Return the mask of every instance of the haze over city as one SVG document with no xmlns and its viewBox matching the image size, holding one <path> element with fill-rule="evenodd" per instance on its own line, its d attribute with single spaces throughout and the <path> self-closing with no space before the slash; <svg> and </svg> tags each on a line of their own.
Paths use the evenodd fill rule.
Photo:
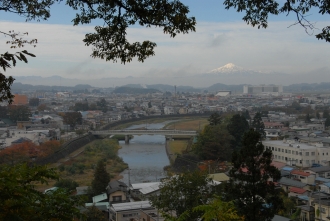
<svg viewBox="0 0 330 221">
<path fill-rule="evenodd" d="M 319 41 L 312 35 L 306 34 L 303 28 L 297 25 L 290 27 L 294 22 L 295 16 L 270 17 L 269 28 L 265 29 L 253 28 L 240 19 L 243 15 L 232 10 L 226 11 L 221 1 L 182 1 L 189 6 L 191 16 L 196 16 L 197 24 L 196 31 L 185 35 L 179 34 L 175 38 L 171 38 L 158 28 L 147 28 L 135 26 L 128 29 L 128 39 L 132 41 L 150 40 L 156 42 L 155 56 L 148 58 L 143 64 L 134 60 L 126 65 L 90 58 L 91 48 L 84 46 L 82 40 L 87 32 L 93 32 L 93 28 L 98 22 L 89 25 L 73 27 L 71 22 L 75 13 L 63 4 L 58 4 L 51 12 L 51 17 L 49 21 L 33 22 L 25 22 L 25 18 L 12 14 L 1 17 L 0 24 L 3 30 L 13 30 L 23 32 L 30 32 L 28 38 L 38 38 L 37 48 L 25 47 L 29 52 L 36 54 L 37 58 L 30 58 L 28 64 L 19 63 L 16 68 L 7 71 L 6 75 L 16 76 L 18 82 L 19 76 L 35 76 L 48 77 L 56 75 L 60 77 L 83 80 L 79 83 L 90 83 L 94 86 L 106 87 L 123 85 L 129 83 L 144 83 L 148 84 L 157 83 L 176 84 L 196 86 L 209 86 L 214 83 L 239 84 L 268 84 L 273 83 L 286 85 L 296 83 L 317 83 L 330 81 L 330 72 L 328 59 L 330 55 L 329 45 L 323 41 Z M 234 73 L 220 76 L 205 74 L 228 63 L 232 63 L 246 70 L 254 70 L 254 75 L 245 75 Z M 326 25 L 325 18 L 312 11 L 310 18 L 320 29 Z M 5 44 L 6 36 L 0 36 L 0 51 L 10 51 L 9 46 Z M 65 85 L 68 80 L 48 81 L 53 85 Z M 107 81 L 101 78 L 125 78 L 123 79 L 111 79 Z M 39 83 L 32 80 L 35 85 Z"/>
</svg>

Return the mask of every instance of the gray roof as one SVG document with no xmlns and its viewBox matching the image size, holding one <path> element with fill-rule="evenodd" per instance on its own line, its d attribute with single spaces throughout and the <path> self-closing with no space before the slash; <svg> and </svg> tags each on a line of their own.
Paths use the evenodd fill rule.
<svg viewBox="0 0 330 221">
<path fill-rule="evenodd" d="M 288 186 L 292 186 L 300 188 L 306 187 L 304 186 L 308 185 L 299 181 L 294 180 L 284 177 L 282 177 L 279 181 L 280 184 L 283 185 Z"/>
<path fill-rule="evenodd" d="M 106 189 L 107 189 L 107 193 L 109 194 L 113 193 L 117 191 L 121 191 L 126 192 L 127 190 L 127 185 L 123 182 L 117 180 L 113 181 L 109 182 L 109 183 Z"/>
<path fill-rule="evenodd" d="M 324 166 L 320 167 L 315 167 L 308 169 L 316 173 L 321 172 L 323 172 L 330 171 L 330 166 Z"/>
<path fill-rule="evenodd" d="M 302 209 L 300 210 L 310 211 L 314 211 L 314 207 L 313 206 L 305 205 L 301 205 L 303 206 L 299 206 L 297 207 Z"/>
<path fill-rule="evenodd" d="M 291 221 L 291 219 L 281 216 L 277 215 L 275 215 L 272 220 L 273 221 Z"/>
<path fill-rule="evenodd" d="M 146 209 L 153 208 L 150 203 L 149 201 L 137 201 L 135 202 L 122 203 L 114 204 L 111 205 L 113 211 L 114 210 L 115 212 L 124 211 L 135 210 Z"/>
</svg>

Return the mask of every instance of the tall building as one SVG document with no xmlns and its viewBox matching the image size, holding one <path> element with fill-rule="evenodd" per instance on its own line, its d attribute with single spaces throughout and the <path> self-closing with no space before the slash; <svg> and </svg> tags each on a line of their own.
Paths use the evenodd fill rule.
<svg viewBox="0 0 330 221">
<path fill-rule="evenodd" d="M 283 86 L 281 85 L 265 85 L 251 86 L 245 85 L 243 88 L 243 93 L 246 94 L 262 94 L 264 93 L 269 94 L 276 94 L 283 93 Z"/>
</svg>

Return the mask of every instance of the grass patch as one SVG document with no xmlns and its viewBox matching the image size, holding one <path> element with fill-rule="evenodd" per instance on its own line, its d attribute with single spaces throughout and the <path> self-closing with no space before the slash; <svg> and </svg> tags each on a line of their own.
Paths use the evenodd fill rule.
<svg viewBox="0 0 330 221">
<path fill-rule="evenodd" d="M 165 128 L 168 129 L 185 130 L 194 130 L 198 131 L 203 129 L 205 125 L 206 125 L 210 122 L 207 121 L 207 118 L 200 118 L 196 119 L 184 119 L 176 122 L 172 122 L 166 125 Z"/>
<path fill-rule="evenodd" d="M 188 142 L 187 140 L 175 140 L 173 141 L 169 141 L 169 149 L 170 147 L 169 151 L 172 153 L 170 154 L 181 154 L 186 150 Z"/>
</svg>

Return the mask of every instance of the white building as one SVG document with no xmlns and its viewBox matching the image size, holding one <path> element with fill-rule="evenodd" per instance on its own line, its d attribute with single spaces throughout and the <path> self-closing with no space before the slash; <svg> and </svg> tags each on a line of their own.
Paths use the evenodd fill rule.
<svg viewBox="0 0 330 221">
<path fill-rule="evenodd" d="M 324 147 L 322 143 L 320 143 L 313 145 L 304 143 L 300 143 L 293 140 L 274 140 L 272 141 L 264 141 L 262 142 L 266 149 L 272 149 L 273 155 L 273 160 L 276 161 L 286 163 L 289 165 L 294 165 L 304 167 L 311 167 L 314 163 L 323 165 L 324 166 L 329 166 L 330 160 L 330 147 Z"/>
<path fill-rule="evenodd" d="M 270 94 L 277 95 L 281 93 L 283 93 L 283 86 L 279 85 L 275 86 L 276 85 L 266 85 L 250 86 L 246 85 L 244 86 L 243 87 L 243 94 Z"/>
</svg>

